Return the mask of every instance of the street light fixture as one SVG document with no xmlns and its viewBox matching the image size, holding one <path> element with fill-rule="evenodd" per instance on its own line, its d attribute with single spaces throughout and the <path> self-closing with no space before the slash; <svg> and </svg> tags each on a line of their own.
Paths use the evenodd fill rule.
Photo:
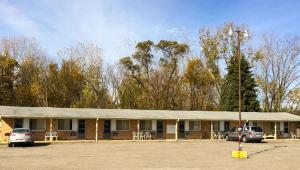
<svg viewBox="0 0 300 170">
<path fill-rule="evenodd" d="M 242 31 L 240 28 L 235 29 L 237 30 L 232 31 L 231 27 L 228 32 L 228 34 L 230 37 L 234 35 L 234 33 L 237 33 L 237 44 L 236 49 L 238 61 L 238 65 L 239 73 L 238 75 L 239 85 L 238 91 L 239 95 L 239 132 L 238 147 L 238 151 L 233 151 L 232 156 L 238 158 L 247 157 L 247 153 L 246 152 L 242 152 L 241 137 L 242 130 L 241 115 L 241 53 L 240 55 L 241 48 L 240 50 L 241 39 L 242 37 L 246 38 L 248 37 L 248 33 L 247 30 Z M 242 156 L 243 155 L 245 156 Z"/>
</svg>

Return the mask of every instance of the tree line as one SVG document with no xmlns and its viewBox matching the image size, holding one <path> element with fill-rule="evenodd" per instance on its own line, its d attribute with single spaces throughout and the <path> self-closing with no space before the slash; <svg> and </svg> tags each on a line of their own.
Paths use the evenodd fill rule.
<svg viewBox="0 0 300 170">
<path fill-rule="evenodd" d="M 103 56 L 101 48 L 91 43 L 79 43 L 73 46 L 59 50 L 56 59 L 51 58 L 35 39 L 23 37 L 4 37 L 0 39 L 0 105 L 33 106 L 66 107 L 152 109 L 187 110 L 217 110 L 236 111 L 238 107 L 238 75 L 236 48 L 236 39 L 227 35 L 229 27 L 235 27 L 246 28 L 229 23 L 216 28 L 202 28 L 199 32 L 199 56 L 193 55 L 189 43 L 169 40 L 161 40 L 157 42 L 148 40 L 137 43 L 133 54 L 121 58 L 117 63 L 104 65 L 102 60 Z M 242 49 L 241 53 L 242 61 L 242 111 L 287 111 L 299 114 L 300 106 L 300 94 L 299 81 L 300 75 L 299 58 L 300 48 L 299 37 L 293 36 L 277 37 L 273 35 L 264 35 L 257 49 L 250 46 L 250 39 L 242 39 Z"/>
</svg>

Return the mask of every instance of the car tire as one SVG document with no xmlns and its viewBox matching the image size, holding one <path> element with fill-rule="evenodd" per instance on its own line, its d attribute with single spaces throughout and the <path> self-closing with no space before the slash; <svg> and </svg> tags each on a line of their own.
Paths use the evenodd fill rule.
<svg viewBox="0 0 300 170">
<path fill-rule="evenodd" d="M 12 144 L 10 143 L 9 142 L 8 147 L 12 147 Z"/>
<path fill-rule="evenodd" d="M 33 140 L 30 144 L 30 146 L 34 146 L 34 142 Z"/>
<path fill-rule="evenodd" d="M 247 137 L 245 136 L 242 137 L 242 142 L 245 143 L 249 142 L 248 141 Z"/>
<path fill-rule="evenodd" d="M 258 140 L 257 143 L 261 143 L 262 141 L 263 140 Z"/>
<path fill-rule="evenodd" d="M 229 139 L 229 135 L 226 135 L 225 138 L 226 142 L 227 141 L 231 140 Z"/>
</svg>

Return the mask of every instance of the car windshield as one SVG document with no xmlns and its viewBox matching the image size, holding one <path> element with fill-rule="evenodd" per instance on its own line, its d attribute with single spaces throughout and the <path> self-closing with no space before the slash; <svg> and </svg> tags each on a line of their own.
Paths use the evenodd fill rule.
<svg viewBox="0 0 300 170">
<path fill-rule="evenodd" d="M 255 132 L 263 132 L 262 128 L 260 127 L 252 127 L 251 130 Z"/>
<path fill-rule="evenodd" d="M 14 128 L 13 133 L 25 133 L 29 132 L 29 129 L 15 129 Z"/>
</svg>

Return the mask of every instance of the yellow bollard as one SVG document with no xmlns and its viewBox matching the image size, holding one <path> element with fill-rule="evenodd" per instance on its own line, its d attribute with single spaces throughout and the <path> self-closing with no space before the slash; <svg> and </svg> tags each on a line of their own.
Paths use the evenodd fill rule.
<svg viewBox="0 0 300 170">
<path fill-rule="evenodd" d="M 232 158 L 243 159 L 247 158 L 247 152 L 245 151 L 232 151 Z"/>
</svg>

